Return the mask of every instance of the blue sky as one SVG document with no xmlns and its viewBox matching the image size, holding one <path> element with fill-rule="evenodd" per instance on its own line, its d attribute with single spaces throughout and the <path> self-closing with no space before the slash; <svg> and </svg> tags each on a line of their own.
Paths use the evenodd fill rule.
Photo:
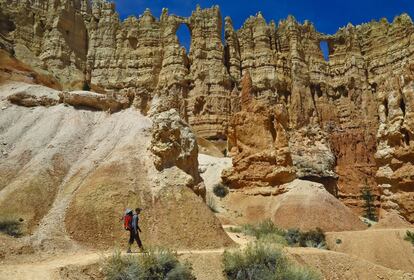
<svg viewBox="0 0 414 280">
<path fill-rule="evenodd" d="M 189 16 L 195 8 L 197 3 L 203 8 L 219 5 L 223 16 L 231 16 L 234 26 L 237 30 L 249 16 L 261 11 L 267 21 L 274 19 L 277 22 L 291 14 L 298 20 L 302 22 L 307 19 L 314 23 L 318 31 L 328 34 L 333 34 L 339 28 L 351 21 L 354 25 L 385 17 L 391 22 L 396 15 L 406 12 L 414 19 L 414 0 L 305 0 L 214 0 L 200 0 L 196 1 L 188 0 L 114 0 L 117 11 L 122 19 L 130 15 L 138 16 L 147 8 L 151 9 L 153 15 L 159 17 L 162 8 L 165 7 L 169 9 L 170 14 L 174 14 L 182 16 Z M 181 43 L 187 47 L 190 40 L 187 28 L 180 28 L 178 35 Z"/>
</svg>

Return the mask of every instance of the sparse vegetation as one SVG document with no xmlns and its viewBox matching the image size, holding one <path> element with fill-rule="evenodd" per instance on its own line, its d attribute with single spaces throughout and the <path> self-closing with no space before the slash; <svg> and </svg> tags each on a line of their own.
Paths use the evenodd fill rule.
<svg viewBox="0 0 414 280">
<path fill-rule="evenodd" d="M 377 221 L 376 209 L 374 204 L 375 198 L 375 197 L 372 193 L 371 189 L 366 185 L 361 191 L 361 199 L 365 200 L 364 201 L 364 207 L 363 205 L 364 211 L 364 217 L 372 221 Z"/>
<path fill-rule="evenodd" d="M 235 226 L 236 227 L 231 227 L 227 230 L 234 233 L 242 233 L 243 231 L 241 227 Z"/>
<path fill-rule="evenodd" d="M 247 246 L 246 248 L 233 251 L 225 251 L 223 258 L 224 269 L 224 273 L 229 280 L 242 280 L 246 279 L 253 280 L 289 280 L 293 279 L 302 280 L 315 280 L 320 278 L 317 274 L 305 268 L 295 266 L 287 260 L 278 246 L 264 242 L 257 242 Z"/>
<path fill-rule="evenodd" d="M 290 246 L 308 247 L 312 247 L 322 249 L 326 249 L 327 247 L 324 232 L 319 228 L 314 229 L 316 230 L 305 231 L 307 232 L 302 232 L 298 229 L 290 229 L 286 232 L 285 237 L 287 241 Z"/>
<path fill-rule="evenodd" d="M 86 91 L 90 91 L 91 89 L 89 83 L 86 81 L 84 81 L 82 88 L 82 90 Z"/>
<path fill-rule="evenodd" d="M 249 235 L 254 236 L 258 239 L 260 239 L 267 235 L 272 235 L 276 234 L 277 235 L 284 236 L 285 232 L 284 230 L 279 228 L 269 219 L 265 220 L 260 223 L 256 225 L 252 225 L 248 224 L 242 226 L 242 230 L 245 234 Z"/>
<path fill-rule="evenodd" d="M 284 245 L 304 247 L 313 247 L 321 249 L 327 249 L 326 241 L 324 232 L 319 228 L 312 230 L 303 232 L 298 229 L 294 229 L 284 230 L 279 228 L 270 220 L 266 220 L 256 225 L 247 224 L 242 226 L 243 227 L 229 229 L 233 232 L 242 232 L 247 235 L 255 236 L 258 241 L 265 241 L 271 243 L 276 243 L 280 245 Z"/>
<path fill-rule="evenodd" d="M 301 237 L 301 231 L 300 233 L 299 229 L 290 229 L 285 233 L 285 237 L 287 241 L 290 246 L 295 246 L 298 244 L 299 244 Z"/>
<path fill-rule="evenodd" d="M 122 256 L 120 252 L 116 251 L 113 255 L 104 261 L 103 271 L 107 280 L 162 280 L 166 279 L 171 280 L 194 280 L 196 279 L 192 272 L 191 267 L 188 263 L 182 264 L 178 261 L 176 254 L 172 251 L 165 249 L 153 249 L 141 255 L 135 255 Z"/>
<path fill-rule="evenodd" d="M 209 207 L 212 212 L 217 213 L 219 212 L 218 209 L 216 202 L 213 196 L 209 194 L 207 194 L 206 199 L 206 203 L 208 207 Z"/>
<path fill-rule="evenodd" d="M 406 235 L 404 239 L 407 241 L 411 242 L 414 247 L 414 232 L 412 232 L 408 230 L 406 231 Z"/>
<path fill-rule="evenodd" d="M 22 235 L 21 225 L 21 221 L 16 219 L 6 218 L 0 220 L 0 232 L 1 232 L 14 237 L 21 237 Z"/>
<path fill-rule="evenodd" d="M 224 198 L 229 192 L 229 191 L 228 187 L 221 183 L 217 183 L 213 188 L 213 192 L 217 197 Z"/>
</svg>

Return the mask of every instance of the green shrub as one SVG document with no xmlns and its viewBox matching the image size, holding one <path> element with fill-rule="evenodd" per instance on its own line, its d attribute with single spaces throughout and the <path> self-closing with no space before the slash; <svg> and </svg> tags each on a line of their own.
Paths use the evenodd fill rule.
<svg viewBox="0 0 414 280">
<path fill-rule="evenodd" d="M 273 244 L 277 244 L 281 246 L 288 246 L 288 243 L 284 236 L 278 235 L 280 234 L 271 233 L 270 234 L 266 234 L 261 236 L 260 237 L 258 240 L 260 242 Z"/>
<path fill-rule="evenodd" d="M 411 242 L 414 246 L 414 232 L 412 232 L 408 230 L 406 232 L 405 240 Z"/>
<path fill-rule="evenodd" d="M 19 220 L 17 220 L 9 218 L 5 218 L 0 220 L 0 232 L 1 232 L 14 237 L 20 237 L 22 236 L 21 223 Z"/>
<path fill-rule="evenodd" d="M 372 221 L 377 221 L 378 219 L 376 213 L 376 208 L 374 203 L 376 198 L 372 193 L 371 189 L 366 184 L 361 190 L 361 197 L 364 201 L 364 206 L 363 204 L 364 212 L 364 217 Z"/>
<path fill-rule="evenodd" d="M 283 245 L 306 247 L 313 247 L 321 249 L 327 249 L 325 235 L 323 231 L 319 228 L 313 230 L 302 232 L 298 229 L 294 229 L 284 230 L 279 228 L 270 220 L 266 220 L 256 225 L 246 224 L 241 227 L 240 231 L 247 235 L 255 236 L 258 241 L 263 240 L 270 243 L 277 243 Z"/>
<path fill-rule="evenodd" d="M 259 239 L 265 235 L 272 234 L 281 235 L 279 236 L 284 236 L 285 232 L 284 230 L 279 228 L 269 219 L 267 219 L 256 225 L 251 225 L 247 224 L 242 226 L 242 229 L 245 234 L 254 236 L 258 239 Z"/>
<path fill-rule="evenodd" d="M 316 230 L 305 231 L 307 232 L 302 232 L 298 229 L 290 229 L 286 232 L 285 237 L 289 246 L 312 247 L 322 249 L 326 249 L 327 247 L 324 232 L 319 228 L 314 229 Z"/>
<path fill-rule="evenodd" d="M 86 91 L 90 91 L 91 89 L 89 83 L 86 81 L 84 81 L 82 88 L 82 90 Z"/>
<path fill-rule="evenodd" d="M 299 244 L 301 236 L 301 233 L 299 229 L 288 229 L 285 235 L 285 237 L 287 241 L 289 246 L 296 246 Z"/>
<path fill-rule="evenodd" d="M 237 233 L 242 233 L 243 231 L 243 229 L 241 227 L 237 226 L 233 227 L 228 228 L 229 233 L 230 232 Z"/>
<path fill-rule="evenodd" d="M 122 256 L 119 251 L 115 252 L 112 256 L 105 260 L 103 268 L 104 273 L 107 280 L 166 280 L 194 280 L 196 279 L 192 273 L 191 267 L 188 263 L 182 264 L 179 262 L 175 253 L 169 250 L 163 249 L 155 249 L 139 255 L 135 255 Z"/>
<path fill-rule="evenodd" d="M 321 248 L 326 248 L 325 235 L 323 231 L 319 228 L 316 228 L 316 230 L 312 230 L 305 232 L 301 233 L 301 236 L 299 240 L 299 245 L 302 247 L 310 247 Z"/>
<path fill-rule="evenodd" d="M 213 188 L 213 192 L 217 197 L 224 198 L 229 192 L 229 188 L 221 183 L 217 183 Z"/>
<path fill-rule="evenodd" d="M 278 247 L 268 243 L 261 242 L 257 242 L 249 245 L 244 249 L 240 249 L 233 251 L 225 251 L 223 257 L 224 273 L 229 280 L 243 280 L 247 279 L 252 280 L 289 280 L 293 279 L 302 280 L 309 280 L 320 279 L 317 275 L 304 268 L 297 268 L 290 263 Z"/>
</svg>

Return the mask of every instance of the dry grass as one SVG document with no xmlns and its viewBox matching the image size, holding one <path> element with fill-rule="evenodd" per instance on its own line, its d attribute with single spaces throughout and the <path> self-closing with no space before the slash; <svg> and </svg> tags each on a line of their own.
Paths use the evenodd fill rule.
<svg viewBox="0 0 414 280">
<path fill-rule="evenodd" d="M 317 228 L 315 230 L 305 231 L 301 231 L 298 229 L 292 229 L 286 230 L 278 228 L 271 220 L 266 220 L 256 225 L 246 224 L 241 227 L 231 228 L 230 229 L 231 232 L 243 232 L 244 234 L 256 237 L 257 240 L 261 241 L 265 241 L 271 243 L 276 243 L 280 245 L 284 245 L 304 247 L 312 247 L 322 249 L 326 249 L 327 247 L 325 239 L 325 234 L 321 229 Z"/>
<path fill-rule="evenodd" d="M 122 256 L 120 252 L 116 251 L 113 255 L 104 261 L 103 271 L 107 280 L 162 280 L 166 279 L 175 280 L 194 280 L 196 279 L 192 272 L 192 267 L 187 263 L 182 264 L 178 261 L 176 253 L 170 250 L 157 248 L 159 249 L 153 249 L 139 255 L 134 255 Z"/>
<path fill-rule="evenodd" d="M 313 280 L 322 279 L 316 273 L 306 268 L 293 265 L 285 256 L 282 252 L 279 246 L 275 246 L 274 244 L 263 242 L 257 242 L 250 245 L 244 249 L 240 249 L 232 251 L 226 251 L 223 257 L 224 269 L 224 273 L 229 280 L 239 280 L 243 279 L 256 280 L 265 280 L 269 279 L 276 280 Z"/>
</svg>

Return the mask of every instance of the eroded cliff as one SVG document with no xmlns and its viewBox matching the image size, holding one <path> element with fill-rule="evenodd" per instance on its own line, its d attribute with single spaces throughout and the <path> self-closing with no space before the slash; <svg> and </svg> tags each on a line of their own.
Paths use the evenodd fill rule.
<svg viewBox="0 0 414 280">
<path fill-rule="evenodd" d="M 360 188 L 368 184 L 380 198 L 377 202 L 385 210 L 396 210 L 412 221 L 412 166 L 414 146 L 412 138 L 414 129 L 411 117 L 413 108 L 412 63 L 414 54 L 414 25 L 409 16 L 404 14 L 395 18 L 392 23 L 382 20 L 356 26 L 350 24 L 332 35 L 321 34 L 310 22 L 299 23 L 291 16 L 277 24 L 272 21 L 268 23 L 260 13 L 247 19 L 239 30 L 235 29 L 229 16 L 223 20 L 218 7 L 202 9 L 198 6 L 189 18 L 169 14 L 165 9 L 157 20 L 148 9 L 140 16 L 120 20 L 113 4 L 101 0 L 97 1 L 68 0 L 64 1 L 48 0 L 26 1 L 0 0 L 1 10 L 0 46 L 39 72 L 53 75 L 65 89 L 91 88 L 95 91 L 130 97 L 130 103 L 146 114 L 154 101 L 159 103 L 158 111 L 176 109 L 198 136 L 214 140 L 234 140 L 235 118 L 241 114 L 249 115 L 249 110 L 243 110 L 240 95 L 242 88 L 241 78 L 248 73 L 251 77 L 251 93 L 263 110 L 272 112 L 274 108 L 284 108 L 287 117 L 282 130 L 286 135 L 287 147 L 298 177 L 319 182 L 348 205 L 358 210 L 362 203 L 359 197 Z M 191 31 L 191 45 L 188 55 L 179 43 L 175 32 L 183 23 Z M 320 48 L 320 42 L 328 42 L 329 58 L 325 61 Z M 257 112 L 250 110 L 252 121 Z M 269 152 L 266 145 L 262 152 Z"/>
</svg>

